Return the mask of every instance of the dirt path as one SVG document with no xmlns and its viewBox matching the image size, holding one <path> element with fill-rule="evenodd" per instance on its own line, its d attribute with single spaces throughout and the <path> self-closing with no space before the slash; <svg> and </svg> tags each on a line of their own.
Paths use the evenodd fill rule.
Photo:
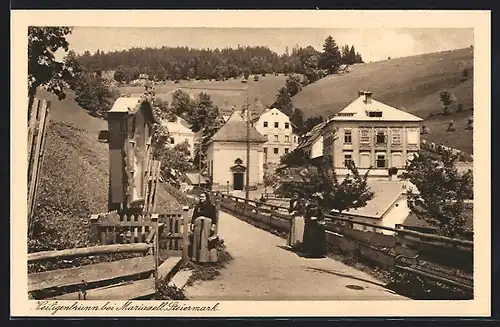
<svg viewBox="0 0 500 327">
<path fill-rule="evenodd" d="M 329 258 L 319 259 L 309 259 L 301 257 L 285 248 L 285 240 L 250 225 L 226 213 L 220 212 L 220 219 L 219 234 L 224 238 L 226 246 L 234 259 L 221 273 L 215 280 L 196 283 L 186 288 L 188 298 L 194 300 L 393 300 L 407 299 L 383 287 L 382 283 L 369 275 Z"/>
</svg>

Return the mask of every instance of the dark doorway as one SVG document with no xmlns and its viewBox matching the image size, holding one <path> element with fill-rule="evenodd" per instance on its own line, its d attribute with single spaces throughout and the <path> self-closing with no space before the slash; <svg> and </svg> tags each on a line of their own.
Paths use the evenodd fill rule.
<svg viewBox="0 0 500 327">
<path fill-rule="evenodd" d="M 236 190 L 243 190 L 244 182 L 244 174 L 242 173 L 237 172 L 233 173 L 233 189 Z"/>
</svg>

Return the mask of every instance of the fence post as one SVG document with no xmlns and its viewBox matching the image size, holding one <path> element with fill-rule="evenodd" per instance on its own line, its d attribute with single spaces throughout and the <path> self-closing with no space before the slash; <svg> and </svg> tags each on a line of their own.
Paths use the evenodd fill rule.
<svg viewBox="0 0 500 327">
<path fill-rule="evenodd" d="M 216 217 L 217 221 L 215 225 L 215 235 L 218 235 L 218 228 L 220 220 L 220 214 L 219 216 L 220 211 L 221 201 L 222 200 L 220 195 L 217 192 L 216 199 Z"/>
<path fill-rule="evenodd" d="M 189 216 L 188 212 L 189 210 L 189 206 L 183 206 L 183 235 L 182 256 L 182 260 L 187 260 L 188 258 L 189 238 L 188 239 L 189 220 Z"/>
<path fill-rule="evenodd" d="M 94 243 L 98 243 L 99 239 L 99 227 L 98 229 L 99 215 L 97 214 L 92 214 L 90 218 L 91 236 L 91 241 Z"/>
<path fill-rule="evenodd" d="M 159 233 L 158 218 L 158 214 L 151 214 L 151 222 L 155 231 L 154 241 L 153 246 L 154 244 L 154 259 L 155 279 L 155 285 L 159 284 L 158 283 L 158 269 L 159 261 L 158 263 L 159 255 Z"/>
</svg>

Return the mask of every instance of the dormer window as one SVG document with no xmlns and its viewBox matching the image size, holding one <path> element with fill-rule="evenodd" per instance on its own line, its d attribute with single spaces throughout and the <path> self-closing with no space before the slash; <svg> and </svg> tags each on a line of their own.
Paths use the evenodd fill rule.
<svg viewBox="0 0 500 327">
<path fill-rule="evenodd" d="M 368 116 L 371 117 L 382 117 L 382 111 L 371 111 L 367 112 Z"/>
</svg>

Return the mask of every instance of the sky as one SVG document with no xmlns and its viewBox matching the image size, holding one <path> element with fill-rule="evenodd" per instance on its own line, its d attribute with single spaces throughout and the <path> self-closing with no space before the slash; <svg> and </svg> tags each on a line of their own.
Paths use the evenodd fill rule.
<svg viewBox="0 0 500 327">
<path fill-rule="evenodd" d="M 342 28 L 331 29 L 319 28 L 205 28 L 160 27 L 74 27 L 72 34 L 67 37 L 71 49 L 78 53 L 82 53 L 87 50 L 94 54 L 98 49 L 107 52 L 117 50 L 123 50 L 135 47 L 185 46 L 193 48 L 215 48 L 263 45 L 278 53 L 283 53 L 287 47 L 291 50 L 296 45 L 304 47 L 310 45 L 320 51 L 326 37 L 331 35 L 340 47 L 345 44 L 354 45 L 356 51 L 361 54 L 365 62 L 383 60 L 389 57 L 394 58 L 468 47 L 473 44 L 473 29 L 455 28 L 424 28 L 402 29 L 366 28 L 362 29 Z M 65 53 L 59 53 L 57 57 L 61 56 Z"/>
</svg>

